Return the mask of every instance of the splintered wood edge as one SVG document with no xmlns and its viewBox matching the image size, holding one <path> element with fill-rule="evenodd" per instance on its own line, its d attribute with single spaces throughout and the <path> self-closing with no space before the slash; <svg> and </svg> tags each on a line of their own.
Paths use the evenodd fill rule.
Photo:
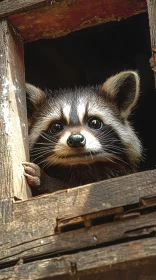
<svg viewBox="0 0 156 280">
<path fill-rule="evenodd" d="M 10 277 L 16 277 L 24 279 L 46 279 L 46 277 L 50 277 L 68 275 L 73 275 L 77 280 L 76 276 L 83 276 L 91 274 L 95 274 L 103 272 L 105 273 L 111 271 L 111 272 L 117 268 L 123 272 L 127 268 L 131 269 L 135 267 L 140 268 L 139 273 L 142 274 L 141 266 L 148 265 L 155 265 L 156 255 L 156 242 L 155 238 L 148 238 L 144 240 L 139 240 L 98 249 L 91 250 L 74 254 L 42 260 L 34 261 L 23 264 L 22 260 L 14 266 L 3 269 L 1 268 L 0 279 L 4 279 Z"/>
</svg>

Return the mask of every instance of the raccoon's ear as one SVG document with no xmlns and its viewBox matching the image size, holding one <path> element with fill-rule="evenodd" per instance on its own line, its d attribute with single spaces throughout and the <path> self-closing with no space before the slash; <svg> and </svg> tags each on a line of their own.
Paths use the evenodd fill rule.
<svg viewBox="0 0 156 280">
<path fill-rule="evenodd" d="M 140 80 L 138 75 L 137 72 L 131 71 L 123 71 L 116 75 L 109 78 L 102 86 L 102 90 L 110 101 L 115 102 L 118 107 L 123 118 L 127 118 L 129 115 L 132 109 L 135 105 L 137 101 L 139 94 L 139 88 Z"/>
<path fill-rule="evenodd" d="M 41 106 L 46 98 L 47 94 L 47 93 L 41 90 L 41 89 L 34 86 L 28 83 L 26 83 L 26 92 L 28 100 L 28 102 L 29 102 L 32 109 L 34 111 L 38 110 Z"/>
<path fill-rule="evenodd" d="M 26 83 L 26 87 L 27 103 L 27 107 L 28 127 L 30 129 L 32 128 L 35 122 L 35 117 L 37 113 L 41 108 L 42 104 L 43 104 L 45 99 L 46 99 L 47 93 L 36 87 L 28 83 Z"/>
</svg>

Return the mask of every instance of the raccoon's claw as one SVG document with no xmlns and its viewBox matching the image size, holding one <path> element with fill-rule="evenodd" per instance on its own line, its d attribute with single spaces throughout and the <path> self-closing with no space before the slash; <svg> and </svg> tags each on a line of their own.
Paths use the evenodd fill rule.
<svg viewBox="0 0 156 280">
<path fill-rule="evenodd" d="M 26 176 L 27 182 L 31 187 L 39 187 L 40 185 L 40 167 L 37 165 L 33 163 L 29 162 L 23 162 L 22 165 L 23 163 L 24 171 L 25 171 L 24 174 Z"/>
</svg>

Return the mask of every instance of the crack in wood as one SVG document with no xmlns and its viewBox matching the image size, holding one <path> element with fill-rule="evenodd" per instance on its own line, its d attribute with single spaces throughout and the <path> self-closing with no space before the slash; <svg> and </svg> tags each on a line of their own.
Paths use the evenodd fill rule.
<svg viewBox="0 0 156 280">
<path fill-rule="evenodd" d="M 75 276 L 77 273 L 77 264 L 75 262 L 71 262 L 71 269 L 70 274 L 71 276 Z"/>
<path fill-rule="evenodd" d="M 146 197 L 140 198 L 140 202 L 136 208 L 136 205 L 126 205 L 126 207 L 119 207 L 107 210 L 103 210 L 98 212 L 72 218 L 62 219 L 58 219 L 56 220 L 56 224 L 55 233 L 58 234 L 63 233 L 61 232 L 66 232 L 74 230 L 85 227 L 90 227 L 95 224 L 95 221 L 99 220 L 98 224 L 104 224 L 109 222 L 113 222 L 115 221 L 136 218 L 140 217 L 140 216 L 144 210 L 148 209 L 147 211 L 151 212 L 156 210 L 156 196 L 152 196 L 150 197 Z M 126 208 L 130 208 L 127 211 Z M 153 211 L 152 207 L 154 207 Z"/>
<path fill-rule="evenodd" d="M 135 237 L 140 236 L 149 235 L 153 234 L 155 237 L 156 229 L 156 224 L 154 225 L 143 227 L 137 228 L 129 231 L 125 231 L 125 236 L 130 237 Z"/>
</svg>

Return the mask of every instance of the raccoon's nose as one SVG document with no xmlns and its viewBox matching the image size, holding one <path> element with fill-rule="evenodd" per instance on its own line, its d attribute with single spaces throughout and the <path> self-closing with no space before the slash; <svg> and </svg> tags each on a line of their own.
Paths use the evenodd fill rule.
<svg viewBox="0 0 156 280">
<path fill-rule="evenodd" d="M 80 148 L 84 146 L 86 142 L 86 141 L 85 137 L 81 134 L 72 134 L 72 136 L 71 134 L 67 140 L 67 143 L 69 147 L 76 148 Z"/>
</svg>

